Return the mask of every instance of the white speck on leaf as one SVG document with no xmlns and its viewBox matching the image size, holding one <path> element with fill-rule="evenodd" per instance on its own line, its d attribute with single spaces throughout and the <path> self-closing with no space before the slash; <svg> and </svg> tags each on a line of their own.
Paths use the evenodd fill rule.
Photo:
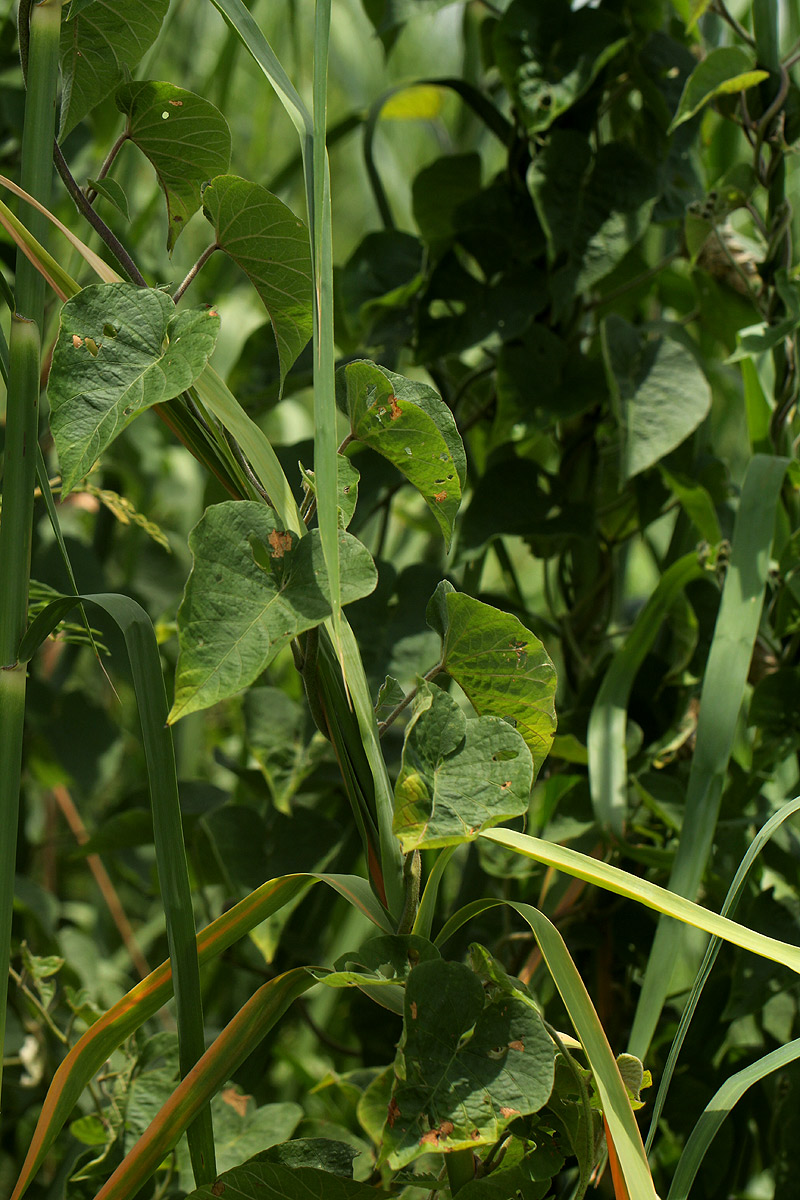
<svg viewBox="0 0 800 1200">
<path fill-rule="evenodd" d="M 163 111 L 161 115 L 162 115 L 162 119 L 168 119 L 170 115 L 171 114 L 167 111 Z"/>
</svg>

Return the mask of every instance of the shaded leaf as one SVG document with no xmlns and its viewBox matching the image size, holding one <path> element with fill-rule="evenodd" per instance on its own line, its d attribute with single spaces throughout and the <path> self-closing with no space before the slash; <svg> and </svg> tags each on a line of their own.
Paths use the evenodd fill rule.
<svg viewBox="0 0 800 1200">
<path fill-rule="evenodd" d="M 276 1163 L 267 1162 L 259 1158 L 225 1173 L 212 1185 L 207 1185 L 190 1192 L 186 1200 L 218 1200 L 223 1194 L 226 1200 L 313 1200 L 379 1200 L 387 1194 L 369 1185 L 335 1175 L 328 1170 L 305 1167 L 292 1168 Z"/>
<path fill-rule="evenodd" d="M 555 699 L 556 679 L 555 669 L 541 642 L 514 617 L 455 590 L 447 581 L 441 581 L 430 601 L 427 613 L 428 623 L 442 638 L 442 665 L 467 695 L 477 713 L 499 716 L 512 723 L 529 746 L 536 773 L 549 752 L 556 729 Z"/>
<path fill-rule="evenodd" d="M 281 649 L 298 634 L 319 624 L 332 614 L 328 582 L 318 530 L 301 538 L 279 527 L 273 510 L 257 502 L 226 502 L 209 508 L 189 536 L 194 562 L 178 614 L 179 645 L 175 698 L 169 721 L 233 695 L 252 683 Z M 371 592 L 378 577 L 372 559 L 364 546 L 349 534 L 339 533 L 339 546 L 342 568 L 342 603 L 346 604 Z"/>
<path fill-rule="evenodd" d="M 365 443 L 393 463 L 420 492 L 437 520 L 448 548 L 452 537 L 453 525 L 466 479 L 466 461 L 463 445 L 451 413 L 434 389 L 420 382 L 410 380 L 362 359 L 347 365 L 337 372 L 337 402 L 349 418 L 353 437 Z"/>
<path fill-rule="evenodd" d="M 514 0 L 495 28 L 494 48 L 497 65 L 529 131 L 544 131 L 583 95 L 602 69 L 617 53 L 629 38 L 626 29 L 615 17 L 604 11 L 587 7 L 573 13 L 568 0 L 551 0 L 546 4 L 532 4 L 527 0 Z"/>
<path fill-rule="evenodd" d="M 214 1133 L 217 1173 L 221 1174 L 238 1166 L 255 1155 L 290 1138 L 303 1116 L 302 1108 L 294 1102 L 272 1103 L 257 1107 L 252 1097 L 246 1096 L 235 1086 L 229 1085 L 213 1098 L 211 1105 Z M 180 1186 L 185 1192 L 191 1192 L 194 1182 L 187 1144 L 184 1139 L 177 1147 L 177 1162 Z"/>
<path fill-rule="evenodd" d="M 283 813 L 289 814 L 291 798 L 314 768 L 320 756 L 319 742 L 309 739 L 307 711 L 284 692 L 274 687 L 249 688 L 244 701 L 244 712 L 247 743 L 270 789 L 275 807 Z"/>
<path fill-rule="evenodd" d="M 382 1155 L 395 1170 L 427 1152 L 472 1148 L 494 1142 L 515 1117 L 537 1111 L 549 1100 L 554 1074 L 554 1049 L 540 1017 L 529 998 L 499 990 L 486 993 L 480 979 L 464 964 L 432 960 L 421 964 L 411 974 L 406 988 L 404 1030 L 395 1063 L 395 1082 L 383 1135 Z"/>
<path fill-rule="evenodd" d="M 336 1141 L 326 1137 L 307 1137 L 294 1139 L 268 1149 L 259 1155 L 259 1160 L 279 1163 L 289 1168 L 310 1167 L 349 1179 L 353 1177 L 353 1161 L 359 1152 L 356 1147 L 346 1142 Z"/>
<path fill-rule="evenodd" d="M 72 18 L 62 23 L 60 52 L 62 77 L 62 93 L 59 142 L 98 104 L 117 86 L 122 83 L 156 39 L 169 5 L 169 0 L 138 0 L 134 5 L 128 0 L 104 0 L 83 6 L 73 14 L 74 2 L 70 14 Z"/>
<path fill-rule="evenodd" d="M 204 190 L 202 200 L 204 213 L 215 229 L 217 243 L 248 276 L 269 313 L 278 350 L 282 384 L 287 372 L 311 337 L 313 324 L 311 260 L 307 228 L 301 220 L 274 195 L 259 185 L 231 175 L 216 177 Z"/>
<path fill-rule="evenodd" d="M 121 185 L 114 179 L 106 177 L 102 180 L 87 179 L 88 185 L 115 207 L 128 221 L 131 220 L 127 195 Z"/>
<path fill-rule="evenodd" d="M 194 93 L 165 82 L 137 81 L 123 85 L 116 93 L 116 106 L 127 116 L 127 133 L 152 164 L 166 199 L 169 227 L 166 247 L 170 253 L 190 217 L 201 207 L 201 184 L 229 170 L 231 148 L 231 136 L 226 120 L 212 104 Z"/>
<path fill-rule="evenodd" d="M 175 397 L 192 384 L 204 368 L 215 344 L 220 322 L 216 312 L 208 309 L 176 310 L 170 298 L 162 292 L 123 282 L 88 286 L 63 305 L 48 387 L 52 430 L 58 451 L 65 494 L 69 492 L 122 430 L 145 409 Z"/>
<path fill-rule="evenodd" d="M 609 385 L 616 402 L 622 430 L 622 450 L 621 473 L 624 481 L 652 466 L 683 442 L 697 427 L 708 413 L 711 402 L 711 390 L 705 376 L 690 351 L 678 342 L 662 337 L 643 340 L 636 328 L 620 317 L 612 315 L 603 322 L 602 333 L 603 354 Z"/>
<path fill-rule="evenodd" d="M 473 839 L 479 832 L 526 812 L 533 778 L 531 759 L 521 735 L 501 718 L 484 716 L 469 721 L 454 700 L 441 690 L 423 685 L 419 692 L 413 716 L 406 729 L 401 770 L 395 786 L 395 810 L 393 829 L 406 853 L 419 847 L 446 846 Z"/>
<path fill-rule="evenodd" d="M 339 526 L 344 529 L 348 527 L 354 514 L 358 497 L 358 483 L 361 475 L 358 470 L 345 455 L 337 454 L 337 494 Z M 310 492 L 316 495 L 316 480 L 315 471 L 304 468 L 302 463 L 298 463 L 304 484 Z"/>
<path fill-rule="evenodd" d="M 670 132 L 692 117 L 706 104 L 717 95 L 737 93 L 754 86 L 769 77 L 769 72 L 755 68 L 755 56 L 739 46 L 713 48 L 694 70 L 685 85 L 678 109 L 670 127 Z"/>
</svg>

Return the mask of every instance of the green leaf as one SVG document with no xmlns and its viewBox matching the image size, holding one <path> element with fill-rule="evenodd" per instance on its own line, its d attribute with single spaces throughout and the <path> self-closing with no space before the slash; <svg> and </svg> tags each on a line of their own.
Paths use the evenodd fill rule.
<svg viewBox="0 0 800 1200">
<path fill-rule="evenodd" d="M 654 465 L 683 442 L 700 424 L 710 410 L 711 390 L 704 374 L 689 350 L 679 342 L 660 337 L 643 340 L 636 328 L 619 316 L 611 315 L 603 322 L 602 333 L 603 354 L 609 386 L 615 399 L 622 428 L 621 477 L 625 481 Z"/>
<path fill-rule="evenodd" d="M 536 774 L 550 750 L 557 724 L 554 703 L 557 680 L 555 669 L 541 642 L 515 617 L 457 591 L 446 581 L 441 581 L 430 601 L 427 612 L 428 623 L 442 638 L 442 666 L 461 687 L 478 713 L 499 716 L 512 723 L 524 739 L 531 753 Z"/>
<path fill-rule="evenodd" d="M 358 497 L 358 483 L 361 475 L 357 469 L 345 455 L 339 454 L 337 458 L 337 495 L 339 526 L 346 530 L 354 514 Z M 302 463 L 298 463 L 304 484 L 310 492 L 316 496 L 316 476 L 314 470 L 307 470 Z"/>
<path fill-rule="evenodd" d="M 354 982 L 362 983 L 367 980 L 374 983 L 406 983 L 410 973 L 420 962 L 441 958 L 440 953 L 427 938 L 416 935 L 389 935 L 369 939 L 359 950 L 345 953 L 336 960 L 335 971 L 322 977 L 329 986 L 337 986 Z"/>
<path fill-rule="evenodd" d="M 395 1063 L 395 1083 L 384 1130 L 382 1155 L 393 1169 L 398 1169 L 425 1153 L 472 1148 L 495 1142 L 515 1117 L 537 1111 L 549 1100 L 554 1074 L 554 1047 L 530 998 L 484 985 L 479 977 L 461 963 L 434 960 L 420 964 L 411 973 L 406 989 L 404 1031 Z"/>
<path fill-rule="evenodd" d="M 281 373 L 281 388 L 287 372 L 311 337 L 313 324 L 312 307 L 313 292 L 308 231 L 303 222 L 275 196 L 259 185 L 231 175 L 216 177 L 204 190 L 202 197 L 204 214 L 214 227 L 218 244 L 248 276 L 269 313 L 278 350 Z"/>
<path fill-rule="evenodd" d="M 754 86 L 769 77 L 769 71 L 755 69 L 755 56 L 739 46 L 713 48 L 694 70 L 685 84 L 677 112 L 669 128 L 668 133 L 695 115 L 700 109 L 717 95 L 737 93 Z"/>
<path fill-rule="evenodd" d="M 179 650 L 174 704 L 169 718 L 170 722 L 239 692 L 255 680 L 282 648 L 300 633 L 321 623 L 332 613 L 327 576 L 317 529 L 301 538 L 280 527 L 271 508 L 256 502 L 226 502 L 209 508 L 189 536 L 194 562 L 178 614 Z M 368 550 L 352 536 L 340 531 L 339 546 L 342 564 L 342 602 L 347 604 L 370 593 L 378 579 Z"/>
<path fill-rule="evenodd" d="M 409 380 L 371 362 L 361 360 L 349 364 L 337 371 L 337 401 L 350 420 L 352 436 L 366 444 L 393 463 L 420 492 L 435 517 L 449 549 L 455 519 L 466 480 L 466 459 L 462 442 L 451 413 L 434 389 L 420 382 Z"/>
<path fill-rule="evenodd" d="M 121 185 L 114 179 L 106 177 L 102 180 L 88 179 L 86 183 L 102 196 L 129 221 L 130 213 L 127 195 Z"/>
<path fill-rule="evenodd" d="M 468 721 L 455 701 L 445 693 L 425 685 L 420 689 L 413 716 L 406 730 L 401 770 L 395 788 L 395 814 L 393 828 L 405 853 L 420 847 L 445 846 L 472 839 L 481 831 L 526 812 L 533 775 L 531 759 L 522 737 L 503 719 L 485 716 Z"/>
<path fill-rule="evenodd" d="M 244 1095 L 239 1088 L 228 1084 L 210 1103 L 214 1126 L 215 1146 L 218 1175 L 239 1166 L 253 1156 L 290 1138 L 303 1116 L 303 1109 L 294 1102 L 270 1103 L 257 1108 L 252 1097 Z M 186 1142 L 182 1141 L 178 1147 L 177 1154 L 180 1188 L 189 1193 L 195 1185 Z"/>
<path fill-rule="evenodd" d="M 146 408 L 177 396 L 199 376 L 212 352 L 219 329 L 219 316 L 211 309 L 188 309 L 177 312 L 170 298 L 162 292 L 123 282 L 88 286 L 63 305 L 48 387 L 52 429 L 62 470 L 64 495 L 69 492 L 122 430 Z"/>
<path fill-rule="evenodd" d="M 63 82 L 60 125 L 58 139 L 61 143 L 69 132 L 118 85 L 122 83 L 156 39 L 169 5 L 169 0 L 138 0 L 134 5 L 127 0 L 103 0 L 75 12 L 74 2 L 70 13 L 71 19 L 63 23 L 61 34 L 61 69 Z"/>
<path fill-rule="evenodd" d="M 328 1171 L 307 1167 L 290 1168 L 276 1163 L 255 1159 L 222 1175 L 213 1185 L 202 1187 L 190 1193 L 186 1200 L 215 1200 L 224 1193 L 225 1200 L 310 1200 L 324 1197 L 324 1200 L 380 1200 L 388 1194 L 378 1191 L 371 1185 L 344 1178 Z"/>
<path fill-rule="evenodd" d="M 602 69 L 627 42 L 629 34 L 617 18 L 601 10 L 585 7 L 573 13 L 567 0 L 551 0 L 546 4 L 532 4 L 527 0 L 514 0 L 494 30 L 494 48 L 497 66 L 529 132 L 546 130 L 584 94 Z"/>
<path fill-rule="evenodd" d="M 257 762 L 272 794 L 273 803 L 278 810 L 288 815 L 291 810 L 291 799 L 307 776 L 312 772 L 320 757 L 319 739 L 309 742 L 307 711 L 284 692 L 275 687 L 256 687 L 248 690 L 244 702 L 246 737 L 250 751 Z"/>
<path fill-rule="evenodd" d="M 332 1140 L 328 1137 L 309 1137 L 294 1139 L 268 1149 L 259 1156 L 259 1161 L 267 1161 L 281 1164 L 289 1168 L 310 1167 L 349 1179 L 353 1178 L 353 1161 L 359 1152 L 356 1147 L 346 1142 Z"/>
<path fill-rule="evenodd" d="M 116 93 L 116 105 L 127 118 L 127 131 L 131 139 L 151 162 L 165 195 L 169 222 L 167 248 L 170 254 L 188 219 L 201 207 L 201 184 L 228 171 L 231 149 L 231 135 L 225 118 L 211 103 L 194 93 L 165 82 L 138 81 L 125 84 Z"/>
</svg>

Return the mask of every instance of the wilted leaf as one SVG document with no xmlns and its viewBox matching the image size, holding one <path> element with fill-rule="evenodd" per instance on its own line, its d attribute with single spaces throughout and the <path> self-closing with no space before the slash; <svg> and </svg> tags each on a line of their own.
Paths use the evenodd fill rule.
<svg viewBox="0 0 800 1200">
<path fill-rule="evenodd" d="M 475 1148 L 495 1141 L 516 1116 L 538 1111 L 550 1097 L 554 1072 L 554 1049 L 539 1014 L 528 999 L 499 990 L 486 993 L 480 979 L 464 964 L 431 960 L 412 970 L 406 989 L 404 1029 L 395 1064 L 395 1083 L 390 1104 L 390 1115 L 384 1127 L 382 1155 L 395 1170 L 427 1152 Z"/>
<path fill-rule="evenodd" d="M 602 332 L 603 353 L 609 385 L 617 404 L 622 431 L 622 479 L 627 480 L 654 465 L 686 439 L 707 415 L 711 402 L 711 390 L 705 376 L 690 351 L 679 342 L 660 337 L 644 340 L 635 327 L 620 317 L 613 315 L 604 320 Z"/>
<path fill-rule="evenodd" d="M 311 262 L 307 228 L 301 220 L 274 195 L 259 185 L 231 175 L 216 177 L 202 193 L 203 212 L 215 229 L 217 243 L 249 277 L 269 313 L 278 350 L 281 373 L 281 388 L 287 372 L 311 337 L 313 324 Z"/>
<path fill-rule="evenodd" d="M 175 696 L 170 721 L 234 695 L 253 682 L 292 637 L 324 621 L 331 614 L 329 587 L 318 530 L 300 538 L 278 527 L 276 516 L 267 506 L 256 502 L 228 502 L 209 507 L 189 537 L 194 563 L 178 614 L 179 648 Z M 368 550 L 352 536 L 341 531 L 339 541 L 343 605 L 367 595 L 374 587 L 378 576 Z"/>
<path fill-rule="evenodd" d="M 350 419 L 352 435 L 392 462 L 420 492 L 437 520 L 448 548 L 466 477 L 466 460 L 462 442 L 451 413 L 434 389 L 420 382 L 409 380 L 373 363 L 362 360 L 348 364 L 337 372 L 337 402 Z"/>
<path fill-rule="evenodd" d="M 441 581 L 430 601 L 427 613 L 428 623 L 442 638 L 442 665 L 466 694 L 477 712 L 501 717 L 512 723 L 529 746 L 536 773 L 549 752 L 556 727 L 554 702 L 557 679 L 555 669 L 541 642 L 514 617 L 455 590 L 447 581 Z"/>
<path fill-rule="evenodd" d="M 192 384 L 205 367 L 215 343 L 220 324 L 218 314 L 211 309 L 177 309 L 165 293 L 123 282 L 88 286 L 64 304 L 48 385 L 52 429 L 61 465 L 64 494 L 69 492 L 122 430 L 145 409 L 175 397 Z"/>
<path fill-rule="evenodd" d="M 58 138 L 61 142 L 77 124 L 118 85 L 125 81 L 126 73 L 133 69 L 156 38 L 169 5 L 169 0 L 105 0 L 76 8 L 74 2 L 68 20 L 62 23 L 60 55 L 63 81 L 60 126 Z"/>
<path fill-rule="evenodd" d="M 168 216 L 167 250 L 171 252 L 186 223 L 201 206 L 201 184 L 227 171 L 230 163 L 231 137 L 226 120 L 212 104 L 194 93 L 165 82 L 138 81 L 126 84 L 116 92 L 116 105 L 128 118 L 127 129 L 131 139 L 152 163 L 166 199 Z"/>
<path fill-rule="evenodd" d="M 451 845 L 474 839 L 480 831 L 526 812 L 533 779 L 532 759 L 520 734 L 500 718 L 486 716 L 468 720 L 454 700 L 441 690 L 424 686 L 420 689 L 413 716 L 406 730 L 401 770 L 395 786 L 395 810 L 393 829 L 406 853 L 416 848 Z"/>
</svg>

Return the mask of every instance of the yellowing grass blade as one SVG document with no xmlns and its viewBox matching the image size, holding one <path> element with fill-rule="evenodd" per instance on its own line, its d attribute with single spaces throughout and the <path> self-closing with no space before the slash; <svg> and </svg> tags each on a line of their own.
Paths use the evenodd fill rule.
<svg viewBox="0 0 800 1200">
<path fill-rule="evenodd" d="M 203 1107 L 239 1067 L 296 998 L 317 982 L 305 968 L 295 968 L 262 986 L 241 1009 L 178 1086 L 132 1149 L 97 1194 L 96 1200 L 127 1200 L 137 1194 Z"/>
</svg>

